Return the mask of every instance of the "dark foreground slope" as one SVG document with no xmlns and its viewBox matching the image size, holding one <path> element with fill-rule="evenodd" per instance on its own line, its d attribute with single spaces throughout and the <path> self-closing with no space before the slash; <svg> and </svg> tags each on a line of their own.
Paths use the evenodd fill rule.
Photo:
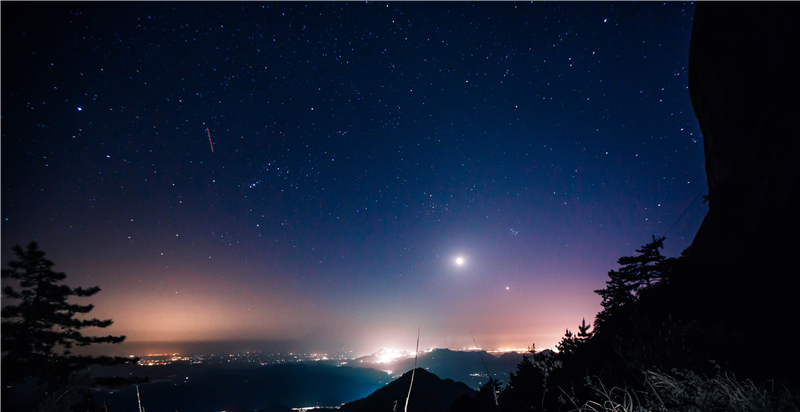
<svg viewBox="0 0 800 412">
<path fill-rule="evenodd" d="M 463 383 L 453 381 L 449 379 L 443 380 L 421 368 L 417 368 L 414 374 L 413 386 L 411 390 L 408 409 L 417 412 L 446 412 L 454 401 L 464 395 L 473 394 L 473 390 Z M 393 382 L 365 398 L 345 404 L 341 408 L 339 412 L 403 411 L 409 391 L 409 387 L 411 383 L 412 371 L 409 371 Z"/>
</svg>

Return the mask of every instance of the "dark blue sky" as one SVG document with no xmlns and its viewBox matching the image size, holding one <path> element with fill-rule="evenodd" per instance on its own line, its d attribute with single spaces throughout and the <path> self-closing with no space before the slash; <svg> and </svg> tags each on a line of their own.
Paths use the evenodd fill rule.
<svg viewBox="0 0 800 412">
<path fill-rule="evenodd" d="M 417 325 L 421 327 L 420 347 L 472 347 L 471 332 L 484 347 L 553 347 L 563 333 L 600 311 L 599 289 L 618 258 L 666 233 L 665 255 L 676 256 L 690 243 L 706 210 L 698 196 L 706 193 L 702 139 L 686 87 L 693 4 L 684 3 L 146 3 L 2 3 L 2 261 L 11 260 L 11 246 L 37 240 L 72 286 L 102 286 L 93 315 L 116 320 L 106 332 L 127 335 L 129 341 L 258 340 L 301 340 L 314 349 L 413 349 Z"/>
</svg>

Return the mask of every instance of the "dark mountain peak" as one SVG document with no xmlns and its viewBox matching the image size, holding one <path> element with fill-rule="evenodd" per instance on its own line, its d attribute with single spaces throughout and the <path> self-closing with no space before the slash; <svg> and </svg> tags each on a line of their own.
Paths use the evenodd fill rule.
<svg viewBox="0 0 800 412">
<path fill-rule="evenodd" d="M 439 361 L 466 360 L 473 359 L 479 361 L 480 357 L 487 359 L 496 359 L 497 357 L 483 350 L 479 351 L 455 351 L 448 349 L 435 349 L 426 354 L 427 358 L 431 360 Z"/>
<path fill-rule="evenodd" d="M 432 373 L 422 368 L 417 368 L 414 370 L 410 370 L 405 373 L 399 378 L 390 384 L 411 384 L 412 375 L 415 382 L 419 383 L 429 381 L 442 381 L 439 377 Z M 447 381 L 453 381 L 448 379 Z"/>
<path fill-rule="evenodd" d="M 498 359 L 502 362 L 518 362 L 522 361 L 522 356 L 526 356 L 531 354 L 529 352 L 525 353 L 513 352 L 506 352 L 501 355 Z"/>
<path fill-rule="evenodd" d="M 466 394 L 475 393 L 466 384 L 448 379 L 442 380 L 437 376 L 421 368 L 406 372 L 399 378 L 365 398 L 343 405 L 339 412 L 361 412 L 381 410 L 386 411 L 392 410 L 396 412 L 403 411 L 408 396 L 413 374 L 413 385 L 410 396 L 408 410 L 416 412 L 442 412 L 447 411 L 450 405 L 457 399 Z"/>
</svg>

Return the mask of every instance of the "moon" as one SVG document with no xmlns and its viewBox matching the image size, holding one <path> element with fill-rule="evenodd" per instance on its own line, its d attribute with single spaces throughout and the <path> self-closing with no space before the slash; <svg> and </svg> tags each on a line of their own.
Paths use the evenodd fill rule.
<svg viewBox="0 0 800 412">
<path fill-rule="evenodd" d="M 457 265 L 461 266 L 462 265 L 464 264 L 464 259 L 461 257 L 457 257 L 455 261 Z"/>
</svg>

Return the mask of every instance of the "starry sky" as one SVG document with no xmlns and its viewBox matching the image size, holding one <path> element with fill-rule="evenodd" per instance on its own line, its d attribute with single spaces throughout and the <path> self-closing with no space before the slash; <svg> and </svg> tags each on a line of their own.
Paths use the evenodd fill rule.
<svg viewBox="0 0 800 412">
<path fill-rule="evenodd" d="M 554 347 L 566 329 L 592 319 L 601 308 L 598 294 L 619 257 L 629 255 L 656 236 L 666 236 L 664 255 L 677 256 L 689 245 L 707 210 L 699 196 L 706 194 L 702 136 L 690 103 L 687 72 L 693 3 L 414 3 L 2 3 L 2 262 L 12 260 L 11 246 L 36 240 L 72 286 L 101 286 L 92 315 L 116 321 L 98 334 L 125 334 L 129 342 L 248 341 L 301 341 L 305 349 L 374 352 L 383 347 L 413 350 L 418 326 L 421 348 L 473 346 L 473 337 L 481 347 Z"/>
</svg>

